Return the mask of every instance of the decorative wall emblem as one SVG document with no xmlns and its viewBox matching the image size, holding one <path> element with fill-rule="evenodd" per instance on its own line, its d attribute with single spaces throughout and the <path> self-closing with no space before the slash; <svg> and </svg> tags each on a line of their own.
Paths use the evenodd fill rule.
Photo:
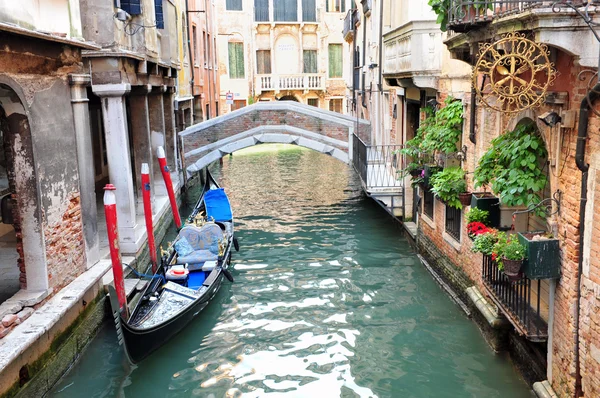
<svg viewBox="0 0 600 398">
<path fill-rule="evenodd" d="M 536 43 L 526 38 L 524 34 L 513 32 L 505 35 L 499 40 L 493 43 L 480 44 L 479 56 L 473 72 L 472 82 L 478 97 L 483 105 L 494 110 L 509 114 L 518 112 L 541 105 L 546 95 L 548 89 L 553 83 L 556 77 L 556 70 L 549 58 L 549 52 L 546 45 Z M 479 80 L 481 75 L 484 81 Z"/>
</svg>

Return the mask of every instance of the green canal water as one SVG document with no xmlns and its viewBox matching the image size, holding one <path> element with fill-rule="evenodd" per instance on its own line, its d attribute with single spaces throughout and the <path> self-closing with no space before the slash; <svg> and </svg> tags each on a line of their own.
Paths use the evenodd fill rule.
<svg viewBox="0 0 600 398">
<path fill-rule="evenodd" d="M 234 285 L 226 281 L 212 303 L 179 335 L 137 366 L 129 366 L 117 342 L 114 329 L 108 321 L 68 375 L 58 384 L 50 395 L 57 397 L 308 397 L 533 397 L 506 358 L 493 354 L 474 325 L 435 283 L 385 212 L 362 195 L 358 179 L 349 167 L 330 157 L 294 147 L 278 146 L 237 153 L 214 171 L 230 196 L 236 218 L 236 231 L 242 249 L 232 257 Z"/>
</svg>

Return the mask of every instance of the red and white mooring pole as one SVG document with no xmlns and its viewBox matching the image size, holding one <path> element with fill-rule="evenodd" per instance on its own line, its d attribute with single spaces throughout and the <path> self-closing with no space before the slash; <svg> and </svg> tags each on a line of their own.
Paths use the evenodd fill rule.
<svg viewBox="0 0 600 398">
<path fill-rule="evenodd" d="M 173 188 L 172 182 L 163 147 L 159 146 L 157 149 L 157 155 L 161 171 L 165 184 L 168 194 L 172 210 L 175 223 L 178 229 L 181 229 L 182 224 L 177 205 Z"/>
<path fill-rule="evenodd" d="M 118 228 L 115 190 L 115 186 L 111 184 L 107 184 L 104 189 L 105 191 L 103 200 L 104 204 L 105 214 L 109 244 L 115 288 L 117 295 L 120 309 L 126 319 L 129 317 L 125 290 L 121 257 L 119 246 Z"/>
<path fill-rule="evenodd" d="M 151 192 L 149 170 L 149 165 L 146 163 L 142 163 L 141 172 L 142 194 L 146 228 L 148 239 L 149 253 L 152 266 L 153 275 L 157 270 L 157 256 L 153 228 L 153 223 L 151 199 Z"/>
</svg>

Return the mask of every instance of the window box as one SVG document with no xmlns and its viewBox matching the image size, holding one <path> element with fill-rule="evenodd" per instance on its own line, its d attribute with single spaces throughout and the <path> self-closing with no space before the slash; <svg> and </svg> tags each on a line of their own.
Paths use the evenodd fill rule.
<svg viewBox="0 0 600 398">
<path fill-rule="evenodd" d="M 499 199 L 492 194 L 488 192 L 484 192 L 482 193 L 473 193 L 471 201 L 471 208 L 478 208 L 489 212 L 488 218 L 490 226 L 494 228 L 498 228 L 500 224 L 500 212 Z"/>
<path fill-rule="evenodd" d="M 518 232 L 518 241 L 526 247 L 526 258 L 523 263 L 522 270 L 529 279 L 556 279 L 560 277 L 560 252 L 558 239 L 541 237 L 545 232 L 530 232 L 524 233 Z"/>
</svg>

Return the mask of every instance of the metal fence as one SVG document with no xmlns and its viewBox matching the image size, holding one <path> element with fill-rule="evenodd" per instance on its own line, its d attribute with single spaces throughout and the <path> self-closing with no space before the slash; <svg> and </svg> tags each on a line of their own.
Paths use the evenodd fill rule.
<svg viewBox="0 0 600 398">
<path fill-rule="evenodd" d="M 547 324 L 541 316 L 540 308 L 540 294 L 541 280 L 533 281 L 523 275 L 518 279 L 514 281 L 510 280 L 503 272 L 499 270 L 496 261 L 492 260 L 491 256 L 484 255 L 482 275 L 483 281 L 489 292 L 492 299 L 517 330 L 529 340 L 536 342 L 542 342 L 547 341 L 548 335 L 548 328 Z M 535 302 L 532 303 L 532 283 L 537 283 L 537 292 Z"/>
<path fill-rule="evenodd" d="M 402 156 L 396 152 L 403 147 L 399 145 L 366 145 L 357 135 L 353 135 L 353 163 L 354 167 L 360 176 L 367 189 L 376 188 L 402 188 L 403 183 L 399 176 L 399 171 L 401 168 L 401 162 Z"/>
<path fill-rule="evenodd" d="M 517 14 L 536 7 L 552 7 L 557 1 L 521 0 L 451 0 L 448 12 L 448 28 L 459 32 L 467 30 L 469 25 L 474 25 L 490 21 L 495 18 L 513 14 Z M 582 6 L 588 2 L 584 0 L 569 0 L 561 2 L 577 6 Z"/>
</svg>

